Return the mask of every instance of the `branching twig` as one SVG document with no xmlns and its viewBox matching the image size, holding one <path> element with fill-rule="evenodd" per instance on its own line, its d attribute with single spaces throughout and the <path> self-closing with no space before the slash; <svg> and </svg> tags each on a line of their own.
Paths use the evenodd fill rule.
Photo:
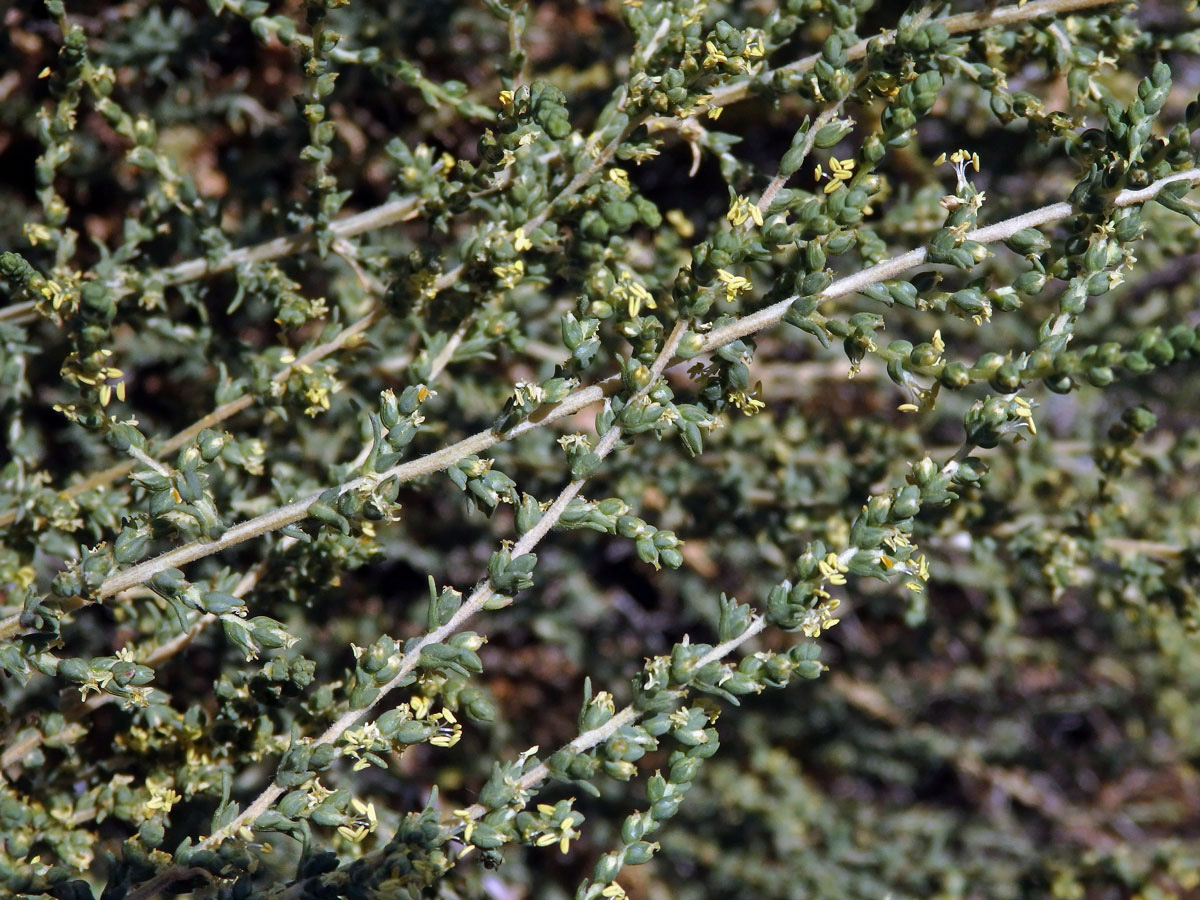
<svg viewBox="0 0 1200 900">
<path fill-rule="evenodd" d="M 238 265 L 285 257 L 315 246 L 315 238 L 310 232 L 284 236 L 233 251 L 218 262 L 198 258 L 161 270 L 160 275 L 166 285 L 177 285 L 234 268 Z M 1122 0 L 1035 0 L 1022 6 L 1010 5 L 983 12 L 959 14 L 937 19 L 951 34 L 970 32 L 993 26 L 1011 25 L 1043 16 L 1113 4 Z M 415 197 L 397 199 L 330 224 L 330 229 L 337 237 L 350 237 L 415 217 L 420 207 Z M 725 107 L 750 98 L 755 83 L 778 72 L 793 74 L 810 70 L 821 57 L 813 55 L 774 70 L 769 70 L 753 78 L 741 79 L 714 90 L 705 108 Z M 26 302 L 0 307 L 0 321 L 27 322 L 36 317 L 35 303 Z M 848 60 L 856 60 L 865 56 L 871 38 L 860 41 L 847 50 Z M 647 124 L 653 127 L 661 124 L 661 120 L 650 120 Z"/>
<path fill-rule="evenodd" d="M 340 486 L 342 492 L 366 486 L 370 480 L 392 478 L 404 482 L 441 470 L 470 455 L 478 454 L 501 442 L 572 414 L 602 399 L 620 384 L 619 376 L 611 376 L 600 383 L 576 390 L 558 403 L 502 434 L 489 428 L 422 458 L 398 465 L 378 476 L 356 478 Z M 315 491 L 304 498 L 230 528 L 218 541 L 197 541 L 168 552 L 115 575 L 105 581 L 97 595 L 99 600 L 146 580 L 162 570 L 185 565 L 261 535 L 300 521 L 322 491 Z M 926 261 L 926 249 L 918 248 L 836 281 L 821 294 L 824 301 L 853 294 L 879 282 L 896 277 Z M 704 335 L 700 353 L 708 352 L 779 323 L 795 298 L 788 298 Z M 968 233 L 966 239 L 982 243 L 999 242 L 1026 228 L 1045 225 L 1068 216 L 1074 211 L 1069 203 L 1056 203 Z M 1200 169 L 1189 169 L 1158 180 L 1144 189 L 1122 191 L 1112 200 L 1115 207 L 1129 206 L 1149 201 L 1168 185 L 1179 181 L 1200 182 Z M 0 638 L 9 635 L 6 622 L 0 624 Z"/>
<path fill-rule="evenodd" d="M 988 27 L 1012 25 L 1042 17 L 1113 4 L 1124 0 L 1034 0 L 1023 5 L 1009 5 L 986 10 L 931 19 L 939 23 L 952 35 L 981 30 Z M 821 54 L 814 54 L 774 70 L 765 71 L 755 76 L 743 78 L 714 89 L 705 109 L 723 107 L 745 100 L 752 96 L 756 85 L 778 74 L 793 76 L 811 70 L 821 58 Z M 847 59 L 852 61 L 864 58 L 872 41 L 879 40 L 890 41 L 895 39 L 895 30 L 882 35 L 863 39 L 846 49 Z"/>
<path fill-rule="evenodd" d="M 345 712 L 314 741 L 314 745 L 331 744 L 352 727 L 369 715 L 382 699 L 406 681 L 419 662 L 422 651 L 430 645 L 441 643 L 461 629 L 465 622 L 478 613 L 496 592 L 489 578 L 485 578 L 445 624 L 429 632 L 405 652 L 392 679 L 382 686 L 369 705 Z M 530 553 L 558 521 L 582 488 L 587 479 L 576 479 L 569 483 L 547 509 L 537 523 L 514 544 L 510 551 L 513 558 Z M 197 844 L 202 848 L 214 848 L 244 827 L 251 826 L 256 819 L 270 808 L 286 789 L 273 782 L 234 819 Z M 650 370 L 651 378 L 631 399 L 644 395 L 654 384 L 674 355 L 685 330 L 681 322 L 671 332 Z M 128 895 L 129 900 L 146 900 L 180 877 L 176 869 L 168 868 L 144 885 Z M 601 438 L 594 451 L 601 460 L 609 454 L 621 437 L 622 427 L 615 423 Z"/>
<path fill-rule="evenodd" d="M 316 241 L 310 234 L 282 238 L 232 253 L 218 264 L 210 267 L 207 260 L 194 260 L 163 271 L 168 284 L 177 284 L 231 268 L 244 262 L 260 261 L 291 253 L 282 249 L 293 246 L 299 251 Z M 273 382 L 284 384 L 296 369 L 310 365 L 341 348 L 366 331 L 382 317 L 383 311 L 377 308 L 322 344 L 311 349 L 272 377 Z M 579 173 L 535 216 L 523 225 L 530 230 L 543 224 L 553 213 L 556 206 L 588 183 L 591 177 L 610 160 L 634 124 L 630 124 L 617 138 L 610 142 L 587 169 Z M 212 428 L 254 404 L 254 394 L 247 393 L 222 405 L 201 419 L 169 438 L 157 451 L 161 455 L 178 449 L 207 428 Z M 385 225 L 396 220 L 400 206 L 386 205 L 332 224 L 330 230 L 343 237 Z M 126 475 L 136 467 L 136 461 L 129 460 L 112 465 L 65 489 L 66 496 L 71 497 L 110 483 Z M 469 320 L 464 321 L 433 364 L 446 366 L 465 335 Z M 436 293 L 452 286 L 461 276 L 465 266 L 459 264 L 437 278 L 431 287 Z M 0 528 L 15 522 L 17 511 L 10 510 L 0 514 Z M 386 286 L 372 282 L 371 287 L 381 294 Z M 0 621 L 0 638 L 5 637 L 4 623 Z M 406 201 L 409 205 L 415 216 L 415 201 Z"/>
<path fill-rule="evenodd" d="M 210 613 L 203 613 L 198 616 L 187 629 L 152 649 L 145 657 L 139 658 L 139 664 L 155 669 L 179 653 L 212 624 L 218 621 L 218 617 Z M 0 776 L 11 766 L 19 764 L 25 757 L 43 743 L 46 737 L 42 731 L 34 729 L 18 742 L 6 748 L 0 756 Z M 252 590 L 268 569 L 265 560 L 244 575 L 230 592 L 232 596 L 241 599 Z M 121 698 L 109 693 L 101 693 L 86 699 L 72 716 L 76 721 L 86 715 Z M 295 541 L 286 536 L 281 543 L 281 548 L 285 548 Z"/>
<path fill-rule="evenodd" d="M 339 486 L 342 492 L 366 486 L 378 479 L 395 478 L 402 483 L 449 467 L 466 456 L 478 454 L 503 441 L 571 415 L 601 400 L 620 385 L 619 376 L 614 375 L 592 386 L 582 388 L 504 433 L 488 429 L 418 459 L 398 465 L 380 475 L 354 479 Z M 103 599 L 144 581 L 165 569 L 183 566 L 259 536 L 297 522 L 307 516 L 307 509 L 323 491 L 315 491 L 300 499 L 231 528 L 217 541 L 195 541 L 109 577 L 100 588 L 97 599 Z M 917 248 L 834 282 L 821 294 L 824 301 L 855 293 L 884 280 L 896 277 L 926 261 L 926 249 Z M 711 352 L 724 345 L 780 323 L 795 297 L 786 299 L 706 334 L 699 352 Z M 967 233 L 966 239 L 986 244 L 1003 240 L 1024 229 L 1045 225 L 1071 215 L 1073 206 L 1064 202 L 1043 207 Z M 1117 208 L 1151 201 L 1166 186 L 1179 181 L 1200 182 L 1200 169 L 1190 169 L 1163 178 L 1142 189 L 1121 191 L 1112 201 Z M 9 637 L 19 629 L 19 615 L 0 621 L 0 639 Z"/>
<path fill-rule="evenodd" d="M 286 382 L 294 372 L 312 364 L 353 342 L 379 320 L 383 313 L 376 309 L 345 328 L 329 340 L 307 351 L 273 376 L 271 381 L 281 384 Z M 156 448 L 156 455 L 163 456 L 179 449 L 206 429 L 213 428 L 254 404 L 254 394 L 246 393 L 224 404 L 169 438 Z M 69 498 L 106 485 L 132 472 L 141 460 L 135 458 L 111 465 L 64 489 L 63 494 Z M 0 514 L 0 527 L 4 527 L 14 522 L 18 514 L 14 509 Z"/>
<path fill-rule="evenodd" d="M 927 257 L 926 248 L 918 248 L 867 268 L 834 282 L 821 295 L 821 300 L 829 300 L 859 292 L 872 285 L 893 278 L 924 263 Z M 1067 217 L 1074 211 L 1070 203 L 1060 202 L 1043 207 L 967 233 L 964 239 L 984 244 L 1002 241 L 1027 228 L 1036 228 Z M 792 296 L 706 334 L 699 352 L 710 352 L 724 345 L 779 323 L 797 297 Z M 1182 181 L 1200 183 L 1200 169 L 1188 169 L 1162 178 L 1142 189 L 1121 191 L 1112 201 L 1114 207 L 1132 206 L 1150 201 L 1169 184 Z"/>
</svg>

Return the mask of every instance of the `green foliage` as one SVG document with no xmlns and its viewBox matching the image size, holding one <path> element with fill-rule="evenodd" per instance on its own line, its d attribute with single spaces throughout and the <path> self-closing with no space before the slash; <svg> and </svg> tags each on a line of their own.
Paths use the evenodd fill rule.
<svg viewBox="0 0 1200 900">
<path fill-rule="evenodd" d="M 13 6 L 0 39 L 0 414 L 9 455 L 0 472 L 0 893 L 68 900 L 153 898 L 654 897 L 1184 897 L 1200 885 L 1195 765 L 1200 764 L 1200 423 L 1197 165 L 1199 19 L 1178 4 L 1059 0 L 893 4 L 864 0 L 527 2 L 138 0 L 101 10 L 49 0 Z"/>
</svg>

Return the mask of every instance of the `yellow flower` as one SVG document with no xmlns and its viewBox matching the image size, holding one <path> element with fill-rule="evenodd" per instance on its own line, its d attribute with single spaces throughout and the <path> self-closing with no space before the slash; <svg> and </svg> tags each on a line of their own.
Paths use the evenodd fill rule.
<svg viewBox="0 0 1200 900">
<path fill-rule="evenodd" d="M 738 195 L 732 203 L 726 217 L 734 226 L 740 226 L 748 219 L 752 219 L 755 225 L 762 227 L 764 221 L 761 210 L 747 198 Z"/>
<path fill-rule="evenodd" d="M 41 286 L 40 291 L 45 298 L 51 301 L 52 309 L 57 310 L 69 299 L 70 294 L 64 287 L 54 280 L 46 280 L 44 284 Z"/>
<path fill-rule="evenodd" d="M 461 740 L 462 728 L 455 716 L 449 709 L 443 709 L 441 712 L 431 717 L 431 721 L 441 720 L 434 735 L 429 741 L 430 745 L 446 748 L 454 746 Z"/>
<path fill-rule="evenodd" d="M 1014 414 L 1018 417 L 1024 419 L 1024 423 L 1028 427 L 1030 434 L 1037 435 L 1036 426 L 1032 415 L 1032 409 L 1030 403 L 1023 398 L 1016 397 L 1013 402 L 1016 407 Z"/>
<path fill-rule="evenodd" d="M 829 161 L 830 169 L 830 180 L 823 189 L 824 194 L 831 194 L 852 178 L 856 162 L 851 158 L 840 160 L 832 156 Z M 814 180 L 818 182 L 826 175 L 822 167 L 819 163 L 814 170 Z"/>
<path fill-rule="evenodd" d="M 846 584 L 846 580 L 843 573 L 848 572 L 848 566 L 840 561 L 836 553 L 830 552 L 824 559 L 818 562 L 818 569 L 823 578 L 831 584 L 836 585 Z"/>
<path fill-rule="evenodd" d="M 557 831 L 547 831 L 541 834 L 534 840 L 535 846 L 544 847 L 557 843 L 562 854 L 568 854 L 570 841 L 581 837 L 580 832 L 571 827 L 577 818 L 572 814 L 567 816 L 559 823 Z M 550 807 L 551 813 L 554 807 Z"/>
<path fill-rule="evenodd" d="M 717 274 L 718 279 L 723 283 L 726 295 L 725 298 L 727 302 L 732 301 L 741 294 L 750 292 L 752 289 L 752 283 L 747 279 L 740 276 L 736 276 L 729 272 L 723 269 L 718 269 Z"/>
<path fill-rule="evenodd" d="M 23 228 L 25 236 L 32 246 L 36 246 L 38 243 L 48 241 L 53 237 L 53 232 L 45 225 L 38 223 L 28 223 Z"/>
<path fill-rule="evenodd" d="M 626 189 L 630 189 L 630 185 L 627 172 L 623 169 L 618 167 L 614 167 L 608 171 L 608 177 L 610 181 Z"/>
<path fill-rule="evenodd" d="M 148 782 L 147 786 L 150 790 L 151 798 L 145 805 L 148 816 L 159 811 L 165 814 L 170 812 L 173 806 L 183 798 L 172 789 L 164 784 L 160 784 Z"/>
<path fill-rule="evenodd" d="M 342 825 L 337 828 L 338 833 L 352 843 L 359 843 L 369 834 L 370 830 L 365 824 L 356 824 L 354 825 Z"/>
<path fill-rule="evenodd" d="M 330 408 L 331 404 L 329 388 L 323 385 L 309 384 L 304 391 L 305 400 L 309 401 L 304 413 L 313 417 Z"/>
<path fill-rule="evenodd" d="M 512 288 L 519 282 L 524 275 L 525 270 L 523 261 L 518 259 L 511 262 L 493 267 L 492 271 L 500 280 L 501 286 L 505 288 Z"/>
<path fill-rule="evenodd" d="M 739 390 L 731 392 L 728 396 L 729 401 L 745 415 L 750 416 L 754 415 L 765 407 L 765 403 L 755 395 L 761 391 L 761 382 L 756 386 L 754 394 Z"/>
<path fill-rule="evenodd" d="M 833 617 L 832 613 L 839 605 L 840 601 L 834 598 L 828 598 L 807 613 L 801 625 L 801 629 L 806 636 L 813 638 L 819 637 L 823 630 L 827 630 L 839 623 L 840 619 Z"/>
<path fill-rule="evenodd" d="M 721 51 L 716 46 L 712 41 L 706 41 L 705 48 L 707 52 L 702 64 L 704 68 L 713 68 L 723 63 L 728 62 L 728 57 Z"/>
<path fill-rule="evenodd" d="M 637 317 L 643 305 L 651 309 L 656 308 L 656 303 L 652 295 L 640 282 L 636 281 L 628 270 L 622 270 L 612 293 L 614 298 L 627 303 L 629 318 Z"/>
<path fill-rule="evenodd" d="M 957 188 L 961 190 L 967 186 L 966 169 L 969 165 L 977 173 L 980 169 L 980 161 L 978 153 L 970 152 L 964 149 L 959 149 L 949 155 L 949 161 L 953 164 L 956 174 Z M 947 154 L 943 152 L 934 161 L 934 166 L 939 166 L 947 162 Z"/>
</svg>

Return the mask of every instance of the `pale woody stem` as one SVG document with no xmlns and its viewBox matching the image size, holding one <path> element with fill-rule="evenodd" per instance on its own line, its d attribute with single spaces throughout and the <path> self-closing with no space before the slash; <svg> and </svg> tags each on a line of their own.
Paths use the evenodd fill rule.
<svg viewBox="0 0 1200 900">
<path fill-rule="evenodd" d="M 341 491 L 358 489 L 378 480 L 393 477 L 403 482 L 444 469 L 467 456 L 478 454 L 503 441 L 565 417 L 599 401 L 618 387 L 621 379 L 614 375 L 595 385 L 578 389 L 554 406 L 501 435 L 488 429 L 419 459 L 403 463 L 377 476 L 358 478 L 339 486 Z M 197 541 L 171 551 L 112 576 L 100 587 L 100 600 L 144 581 L 165 569 L 182 566 L 248 540 L 304 519 L 308 508 L 323 492 L 317 491 L 290 504 L 230 528 L 220 540 L 209 542 Z M 926 261 L 926 250 L 918 248 L 838 280 L 823 291 L 822 298 L 828 300 L 855 293 L 881 281 L 894 278 Z M 704 353 L 780 323 L 795 297 L 786 299 L 705 335 L 699 352 Z M 984 243 L 1002 241 L 1025 228 L 1042 226 L 1071 215 L 1074 209 L 1067 203 L 1056 203 L 968 233 L 966 239 Z M 1149 201 L 1168 185 L 1179 181 L 1200 182 L 1200 169 L 1190 169 L 1165 177 L 1142 189 L 1121 191 L 1113 200 L 1114 207 L 1125 207 Z M 19 615 L 0 621 L 0 640 L 13 635 L 19 627 Z"/>
<path fill-rule="evenodd" d="M 341 486 L 342 491 L 365 487 L 369 481 L 394 477 L 403 482 L 441 470 L 470 455 L 478 454 L 505 440 L 570 415 L 602 399 L 619 385 L 619 376 L 612 376 L 601 383 L 577 390 L 546 411 L 502 434 L 487 430 L 421 458 L 397 466 L 375 477 L 355 479 Z M 219 541 L 191 543 L 111 577 L 100 589 L 101 598 L 143 582 L 164 569 L 184 565 L 257 536 L 301 520 L 321 492 L 317 491 L 302 499 L 231 528 Z M 921 247 L 836 281 L 825 290 L 821 298 L 828 300 L 855 293 L 879 282 L 895 277 L 925 262 L 927 252 Z M 724 345 L 780 323 L 795 297 L 779 302 L 705 335 L 700 352 L 711 352 Z M 985 244 L 1003 240 L 1026 228 L 1041 226 L 1072 214 L 1071 204 L 1058 203 L 968 233 L 965 238 Z M 1112 201 L 1116 207 L 1127 206 L 1150 200 L 1167 185 L 1179 181 L 1200 182 L 1200 170 L 1191 169 L 1166 177 L 1141 190 L 1124 190 Z"/>
</svg>

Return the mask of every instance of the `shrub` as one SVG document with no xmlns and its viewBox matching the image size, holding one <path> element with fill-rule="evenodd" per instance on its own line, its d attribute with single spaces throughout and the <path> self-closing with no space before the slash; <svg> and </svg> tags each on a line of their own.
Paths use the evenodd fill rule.
<svg viewBox="0 0 1200 900">
<path fill-rule="evenodd" d="M 325 0 L 78 4 L 8 9 L 0 75 L 2 412 L 10 459 L 0 472 L 1 883 L 11 894 L 60 898 L 303 897 L 1166 897 L 1195 892 L 1200 703 L 1196 259 L 1195 81 L 1200 20 L 1177 4 L 1057 0 L 912 5 L 855 0 L 558 2 Z"/>
</svg>

